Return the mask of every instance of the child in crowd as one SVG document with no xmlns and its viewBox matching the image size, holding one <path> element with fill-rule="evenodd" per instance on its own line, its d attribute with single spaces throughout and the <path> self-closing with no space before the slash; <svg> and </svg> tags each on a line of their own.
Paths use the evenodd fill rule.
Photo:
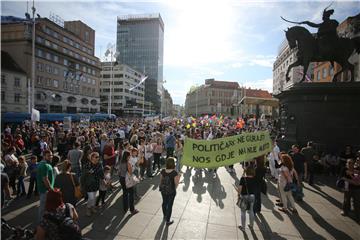
<svg viewBox="0 0 360 240">
<path fill-rule="evenodd" d="M 102 208 L 105 204 L 105 198 L 107 190 L 109 190 L 112 188 L 113 188 L 111 177 L 111 167 L 107 165 L 104 168 L 104 177 L 100 182 L 99 191 L 99 195 L 96 202 L 96 206 L 98 206 L 101 199 L 101 202 Z"/>
<path fill-rule="evenodd" d="M 18 190 L 17 197 L 20 197 L 26 195 L 25 187 L 24 183 L 24 179 L 26 176 L 28 166 L 27 164 L 24 156 L 21 156 L 18 158 L 19 162 L 19 169 L 18 184 Z"/>
<path fill-rule="evenodd" d="M 31 163 L 29 167 L 30 175 L 30 183 L 28 189 L 27 197 L 28 199 L 32 197 L 31 196 L 34 190 L 34 185 L 35 187 L 35 195 L 38 195 L 36 179 L 37 173 L 37 169 L 38 165 L 37 160 L 37 156 L 33 155 L 32 157 L 31 155 Z"/>
</svg>

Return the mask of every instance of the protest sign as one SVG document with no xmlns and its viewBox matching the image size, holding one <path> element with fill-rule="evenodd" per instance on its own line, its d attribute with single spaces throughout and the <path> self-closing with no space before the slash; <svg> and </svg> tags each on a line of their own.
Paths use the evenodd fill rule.
<svg viewBox="0 0 360 240">
<path fill-rule="evenodd" d="M 270 136 L 268 131 L 259 131 L 257 132 L 249 132 L 238 135 L 207 141 L 209 140 L 198 140 L 187 138 L 185 139 L 184 150 L 182 161 L 183 165 L 196 167 L 197 168 L 213 168 L 230 165 L 248 160 L 266 154 L 271 151 L 272 146 Z"/>
</svg>

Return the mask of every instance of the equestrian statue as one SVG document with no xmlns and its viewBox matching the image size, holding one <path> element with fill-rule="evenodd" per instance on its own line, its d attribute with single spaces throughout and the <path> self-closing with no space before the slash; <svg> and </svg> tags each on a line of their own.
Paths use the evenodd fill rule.
<svg viewBox="0 0 360 240">
<path fill-rule="evenodd" d="M 336 20 L 329 18 L 334 13 L 334 9 L 327 10 L 328 7 L 324 9 L 322 18 L 323 22 L 318 24 L 310 22 L 311 21 L 297 22 L 289 21 L 281 17 L 284 21 L 296 24 L 305 24 L 311 27 L 318 28 L 316 36 L 310 33 L 306 28 L 299 26 L 292 27 L 285 31 L 286 36 L 290 49 L 298 48 L 297 56 L 297 60 L 288 67 L 286 75 L 286 81 L 289 81 L 289 73 L 292 68 L 300 65 L 304 67 L 304 73 L 300 82 L 304 81 L 308 67 L 311 62 L 321 62 L 330 61 L 333 68 L 336 61 L 341 66 L 341 70 L 334 74 L 332 81 L 337 82 L 337 76 L 343 72 L 350 70 L 351 74 L 351 81 L 354 82 L 354 65 L 348 61 L 349 57 L 355 52 L 360 54 L 360 37 L 348 38 L 339 37 L 337 33 L 337 28 L 339 24 Z M 359 18 L 360 14 L 359 14 L 354 18 Z"/>
</svg>

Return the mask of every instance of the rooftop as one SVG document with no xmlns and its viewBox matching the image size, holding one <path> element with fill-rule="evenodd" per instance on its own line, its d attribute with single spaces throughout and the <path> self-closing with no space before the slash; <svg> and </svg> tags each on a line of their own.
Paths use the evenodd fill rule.
<svg viewBox="0 0 360 240">
<path fill-rule="evenodd" d="M 262 98 L 266 98 L 271 99 L 272 97 L 272 96 L 268 91 L 259 89 L 255 89 L 247 88 L 245 93 L 246 97 Z"/>
</svg>

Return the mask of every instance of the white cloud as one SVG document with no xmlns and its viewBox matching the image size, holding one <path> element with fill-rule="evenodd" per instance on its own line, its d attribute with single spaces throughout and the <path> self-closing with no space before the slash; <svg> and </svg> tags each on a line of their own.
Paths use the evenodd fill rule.
<svg viewBox="0 0 360 240">
<path fill-rule="evenodd" d="M 275 62 L 276 56 L 274 55 L 243 55 L 236 61 L 229 64 L 228 66 L 232 68 L 241 68 L 247 66 L 256 66 L 267 67 L 272 68 L 273 66 L 274 60 Z"/>
</svg>

